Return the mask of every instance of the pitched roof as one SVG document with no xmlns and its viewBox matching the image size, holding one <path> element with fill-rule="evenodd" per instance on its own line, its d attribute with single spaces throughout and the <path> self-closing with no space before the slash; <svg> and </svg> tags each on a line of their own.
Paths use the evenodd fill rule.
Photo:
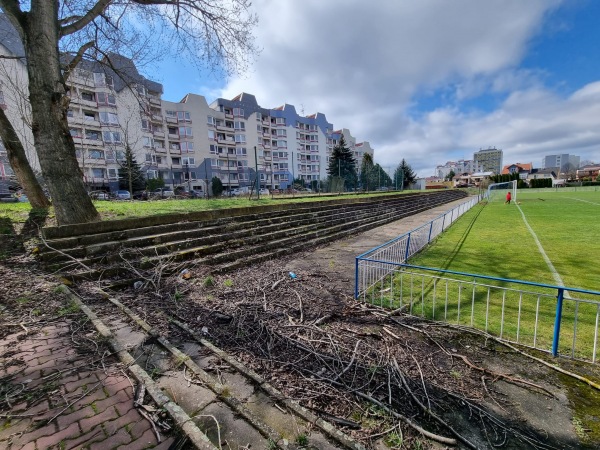
<svg viewBox="0 0 600 450">
<path fill-rule="evenodd" d="M 512 164 L 506 165 L 504 166 L 501 172 L 501 174 L 507 174 L 511 173 L 510 168 L 514 167 L 518 168 L 517 172 L 531 172 L 532 168 L 532 163 L 514 163 L 516 164 Z"/>
</svg>

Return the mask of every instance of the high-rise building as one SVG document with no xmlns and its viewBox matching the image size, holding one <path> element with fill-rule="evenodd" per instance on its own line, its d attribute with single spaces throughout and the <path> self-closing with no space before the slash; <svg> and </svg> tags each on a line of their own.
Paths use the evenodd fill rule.
<svg viewBox="0 0 600 450">
<path fill-rule="evenodd" d="M 555 167 L 559 168 L 561 172 L 571 171 L 575 171 L 579 167 L 580 163 L 580 157 L 575 155 L 565 154 L 556 154 L 554 155 L 548 155 L 543 158 L 542 163 L 543 168 Z"/>
<path fill-rule="evenodd" d="M 481 170 L 485 172 L 492 172 L 495 174 L 500 174 L 502 169 L 503 151 L 494 147 L 491 147 L 487 149 L 481 149 L 474 153 L 473 159 L 477 167 Z"/>
</svg>

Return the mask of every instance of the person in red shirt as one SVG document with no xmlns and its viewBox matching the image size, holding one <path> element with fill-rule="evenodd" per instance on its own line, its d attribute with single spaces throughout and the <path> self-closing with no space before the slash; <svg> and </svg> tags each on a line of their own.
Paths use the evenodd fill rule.
<svg viewBox="0 0 600 450">
<path fill-rule="evenodd" d="M 509 192 L 511 191 L 507 192 L 506 196 L 506 200 L 505 204 L 510 204 L 512 196 L 511 197 L 511 192 Z"/>
</svg>

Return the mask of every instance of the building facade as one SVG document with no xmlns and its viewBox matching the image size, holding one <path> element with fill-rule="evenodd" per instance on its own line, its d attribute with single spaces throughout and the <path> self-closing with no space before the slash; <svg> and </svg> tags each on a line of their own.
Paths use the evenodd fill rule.
<svg viewBox="0 0 600 450">
<path fill-rule="evenodd" d="M 446 179 L 452 171 L 456 175 L 460 175 L 465 173 L 469 173 L 468 174 L 480 171 L 476 164 L 474 160 L 461 160 L 455 161 L 449 161 L 442 165 L 438 165 L 435 170 L 436 176 L 441 179 Z"/>
<path fill-rule="evenodd" d="M 357 161 L 357 170 L 365 153 L 375 153 L 368 142 L 357 142 L 348 129 L 336 131 L 322 113 L 300 116 L 293 105 L 286 104 L 272 109 L 260 107 L 254 95 L 243 93 L 229 100 L 220 98 L 209 104 L 203 96 L 188 93 L 180 102 L 164 100 L 162 85 L 142 76 L 130 59 L 110 53 L 110 65 L 83 60 L 68 78 L 69 109 L 67 115 L 84 181 L 90 190 L 115 191 L 119 186 L 119 170 L 125 160 L 125 152 L 129 148 L 148 179 L 161 178 L 170 188 L 180 186 L 205 192 L 212 177 L 218 177 L 227 189 L 254 185 L 274 189 L 287 189 L 297 178 L 308 186 L 326 177 L 329 158 L 342 132 Z M 4 59 L 0 76 L 0 107 L 5 109 L 24 145 L 32 168 L 39 169 L 31 131 L 26 119 L 29 115 L 26 67 L 19 59 Z M 19 41 L 9 23 L 0 14 L 0 51 L 5 55 L 23 54 Z M 0 146 L 0 177 L 7 177 L 12 173 Z"/>
<path fill-rule="evenodd" d="M 503 151 L 500 149 L 496 149 L 495 147 L 491 147 L 487 149 L 481 149 L 474 153 L 473 159 L 475 163 L 479 169 L 485 172 L 493 172 L 494 174 L 498 174 L 502 171 Z"/>
<path fill-rule="evenodd" d="M 556 154 L 554 155 L 548 155 L 543 158 L 542 163 L 542 168 L 553 168 L 558 167 L 562 173 L 563 172 L 571 170 L 575 170 L 579 168 L 580 162 L 580 157 L 575 155 L 565 154 Z"/>
</svg>

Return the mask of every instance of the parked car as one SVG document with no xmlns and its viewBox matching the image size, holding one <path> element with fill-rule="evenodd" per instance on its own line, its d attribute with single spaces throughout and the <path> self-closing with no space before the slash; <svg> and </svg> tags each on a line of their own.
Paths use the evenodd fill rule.
<svg viewBox="0 0 600 450">
<path fill-rule="evenodd" d="M 247 194 L 247 193 L 248 192 L 238 188 L 235 188 L 229 191 L 229 196 L 239 196 Z"/>
<path fill-rule="evenodd" d="M 269 195 L 270 193 L 268 189 L 266 188 L 263 188 L 259 189 L 259 194 L 262 195 Z"/>
<path fill-rule="evenodd" d="M 175 196 L 175 194 L 173 190 L 168 188 L 157 188 L 159 189 L 155 189 L 152 193 L 152 197 L 155 198 L 171 198 Z"/>
<path fill-rule="evenodd" d="M 188 190 L 182 187 L 178 187 L 174 189 L 175 196 L 179 197 L 190 198 L 201 198 L 204 196 L 203 195 L 202 191 L 192 189 Z"/>
<path fill-rule="evenodd" d="M 109 200 L 110 198 L 109 193 L 108 193 L 104 191 L 93 191 L 89 192 L 89 194 L 90 197 L 95 200 Z"/>
<path fill-rule="evenodd" d="M 131 199 L 131 195 L 129 191 L 125 190 L 117 190 L 115 193 L 115 198 L 119 200 L 129 200 Z"/>
<path fill-rule="evenodd" d="M 146 190 L 142 191 L 135 191 L 132 196 L 134 200 L 148 200 L 148 191 L 144 191 Z"/>
</svg>

